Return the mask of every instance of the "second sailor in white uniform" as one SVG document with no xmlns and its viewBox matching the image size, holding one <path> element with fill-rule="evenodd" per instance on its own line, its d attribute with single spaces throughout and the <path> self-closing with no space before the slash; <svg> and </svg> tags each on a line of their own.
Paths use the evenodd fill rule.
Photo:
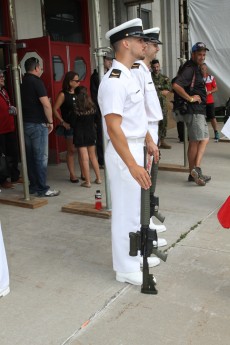
<svg viewBox="0 0 230 345">
<path fill-rule="evenodd" d="M 115 51 L 116 58 L 113 62 L 112 67 L 103 78 L 100 85 L 98 95 L 98 101 L 103 117 L 105 133 L 109 141 L 105 154 L 105 161 L 108 172 L 110 184 L 112 204 L 112 241 L 113 267 L 116 272 L 116 280 L 123 282 L 127 282 L 137 285 L 142 285 L 142 273 L 140 269 L 140 257 L 133 257 L 129 256 L 129 232 L 136 232 L 140 227 L 140 203 L 141 187 L 148 189 L 151 185 L 151 181 L 149 175 L 143 167 L 144 160 L 143 153 L 143 148 L 148 125 L 145 112 L 144 99 L 141 89 L 137 82 L 131 75 L 130 69 L 136 59 L 145 59 L 144 51 L 146 46 L 142 29 L 142 21 L 137 18 L 121 25 L 109 31 L 106 36 L 110 41 Z"/>
</svg>

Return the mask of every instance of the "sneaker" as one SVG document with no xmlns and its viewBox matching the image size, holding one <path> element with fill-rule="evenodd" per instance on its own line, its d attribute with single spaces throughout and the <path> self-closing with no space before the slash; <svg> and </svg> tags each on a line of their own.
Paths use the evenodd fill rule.
<svg viewBox="0 0 230 345">
<path fill-rule="evenodd" d="M 206 183 L 210 181 L 211 180 L 211 176 L 205 175 L 202 174 L 203 178 L 204 179 Z M 195 180 L 191 174 L 189 174 L 188 178 L 188 182 L 195 182 Z"/>
<path fill-rule="evenodd" d="M 57 190 L 53 190 L 49 189 L 43 196 L 47 197 L 51 197 L 58 196 L 60 193 L 61 192 Z"/>
<path fill-rule="evenodd" d="M 4 297 L 10 293 L 10 288 L 8 285 L 8 287 L 2 290 L 0 290 L 0 298 L 3 297 Z"/>
<path fill-rule="evenodd" d="M 206 183 L 210 181 L 211 180 L 211 176 L 205 175 L 202 174 L 202 176 L 204 179 Z"/>
<path fill-rule="evenodd" d="M 195 183 L 200 186 L 205 186 L 206 184 L 205 180 L 202 174 L 201 169 L 200 167 L 194 167 L 194 169 L 192 169 L 191 174 L 191 175 L 194 179 Z"/>
<path fill-rule="evenodd" d="M 195 180 L 191 174 L 189 174 L 188 178 L 188 182 L 195 182 Z"/>
<path fill-rule="evenodd" d="M 217 142 L 219 141 L 220 137 L 219 133 L 220 132 L 216 131 L 214 133 L 214 141 Z"/>
</svg>

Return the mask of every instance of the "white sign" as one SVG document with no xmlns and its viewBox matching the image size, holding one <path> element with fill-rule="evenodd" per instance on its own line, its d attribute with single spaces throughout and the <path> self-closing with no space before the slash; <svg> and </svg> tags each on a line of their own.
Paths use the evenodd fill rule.
<svg viewBox="0 0 230 345">
<path fill-rule="evenodd" d="M 38 59 L 39 60 L 39 64 L 41 68 L 41 76 L 43 73 L 43 60 L 40 55 L 39 55 L 35 52 L 26 52 L 21 61 L 20 60 L 20 64 L 22 75 L 24 75 L 26 73 L 24 65 L 26 60 L 29 58 L 34 57 Z"/>
<path fill-rule="evenodd" d="M 230 116 L 227 121 L 221 131 L 226 137 L 230 139 Z"/>
</svg>

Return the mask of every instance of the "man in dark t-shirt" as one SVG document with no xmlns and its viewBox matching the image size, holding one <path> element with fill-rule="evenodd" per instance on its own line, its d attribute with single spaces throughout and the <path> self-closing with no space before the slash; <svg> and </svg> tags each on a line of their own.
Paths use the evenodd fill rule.
<svg viewBox="0 0 230 345">
<path fill-rule="evenodd" d="M 205 116 L 206 114 L 206 89 L 200 67 L 204 62 L 206 54 L 206 51 L 210 51 L 203 42 L 197 42 L 192 48 L 191 58 L 180 70 L 172 85 L 174 92 L 187 101 L 188 105 L 187 113 L 183 117 L 188 129 L 189 142 L 188 151 L 189 170 L 190 172 L 188 179 L 189 182 L 194 181 L 198 186 L 203 186 L 212 178 L 202 174 L 201 165 L 201 161 L 207 144 L 209 140 L 209 132 Z"/>
<path fill-rule="evenodd" d="M 43 81 L 40 79 L 41 69 L 38 58 L 32 57 L 25 61 L 25 67 L 26 73 L 23 79 L 21 87 L 21 95 L 24 130 L 27 165 L 29 181 L 30 183 L 29 188 L 30 194 L 36 194 L 36 196 L 43 196 L 48 197 L 60 195 L 60 191 L 50 189 L 50 188 L 46 183 L 48 159 L 48 135 L 53 131 L 53 125 L 52 110 Z"/>
</svg>

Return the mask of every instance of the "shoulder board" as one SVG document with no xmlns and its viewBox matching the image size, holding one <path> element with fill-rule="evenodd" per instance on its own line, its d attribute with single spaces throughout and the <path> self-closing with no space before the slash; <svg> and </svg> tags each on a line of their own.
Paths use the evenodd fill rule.
<svg viewBox="0 0 230 345">
<path fill-rule="evenodd" d="M 132 69 L 139 69 L 140 65 L 140 63 L 134 63 L 131 68 Z"/>
<path fill-rule="evenodd" d="M 110 74 L 109 78 L 120 78 L 121 72 L 121 70 L 117 69 L 113 69 Z"/>
</svg>

